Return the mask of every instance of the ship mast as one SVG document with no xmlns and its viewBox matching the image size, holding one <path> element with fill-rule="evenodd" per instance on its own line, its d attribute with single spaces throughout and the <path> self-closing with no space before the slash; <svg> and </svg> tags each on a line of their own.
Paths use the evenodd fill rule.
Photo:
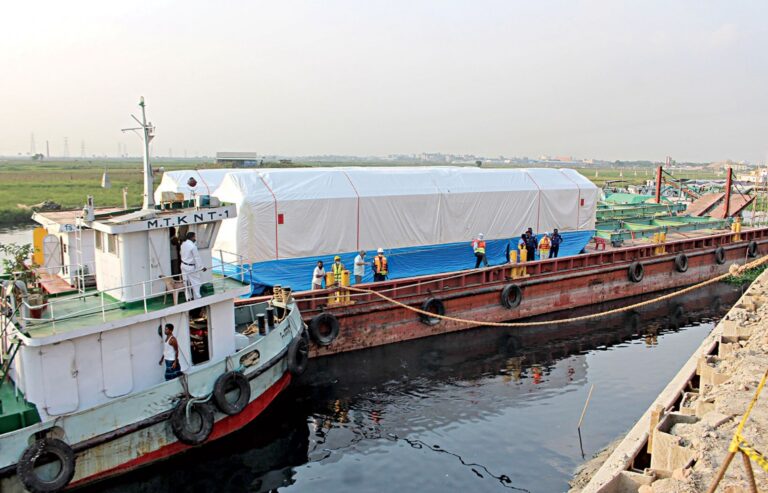
<svg viewBox="0 0 768 493">
<path fill-rule="evenodd" d="M 149 157 L 149 145 L 154 136 L 154 128 L 151 123 L 146 121 L 145 103 L 144 98 L 142 95 L 139 105 L 141 108 L 141 121 L 135 115 L 130 115 L 140 126 L 136 128 L 132 128 L 122 129 L 123 132 L 128 131 L 132 131 L 136 132 L 141 131 L 141 135 L 143 142 L 143 161 L 144 187 L 142 209 L 153 209 L 155 205 L 154 200 L 153 174 Z"/>
</svg>

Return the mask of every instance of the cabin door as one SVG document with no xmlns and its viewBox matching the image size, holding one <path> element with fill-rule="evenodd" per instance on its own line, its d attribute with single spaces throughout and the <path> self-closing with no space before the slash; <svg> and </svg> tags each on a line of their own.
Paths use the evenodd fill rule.
<svg viewBox="0 0 768 493">
<path fill-rule="evenodd" d="M 77 410 L 79 406 L 79 400 L 76 363 L 75 358 L 75 346 L 70 340 L 46 346 L 41 351 L 42 369 L 45 400 L 45 410 L 48 415 L 54 416 L 69 413 Z"/>
<path fill-rule="evenodd" d="M 112 398 L 122 396 L 131 392 L 133 388 L 133 372 L 131 354 L 131 335 L 129 327 L 103 332 L 100 337 L 102 373 L 104 380 L 104 392 L 106 396 Z"/>
<path fill-rule="evenodd" d="M 53 275 L 58 273 L 63 265 L 61 244 L 59 238 L 55 235 L 48 234 L 43 239 L 43 265 L 45 268 L 47 273 Z"/>
</svg>

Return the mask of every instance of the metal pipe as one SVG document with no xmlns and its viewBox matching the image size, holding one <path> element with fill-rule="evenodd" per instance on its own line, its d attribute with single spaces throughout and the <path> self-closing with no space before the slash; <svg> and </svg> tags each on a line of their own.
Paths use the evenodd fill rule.
<svg viewBox="0 0 768 493">
<path fill-rule="evenodd" d="M 263 314 L 258 314 L 257 317 L 257 322 L 259 333 L 262 336 L 267 334 L 265 315 Z"/>
<path fill-rule="evenodd" d="M 269 330 L 272 330 L 274 326 L 274 308 L 269 306 L 266 310 L 267 325 L 268 325 Z"/>
</svg>

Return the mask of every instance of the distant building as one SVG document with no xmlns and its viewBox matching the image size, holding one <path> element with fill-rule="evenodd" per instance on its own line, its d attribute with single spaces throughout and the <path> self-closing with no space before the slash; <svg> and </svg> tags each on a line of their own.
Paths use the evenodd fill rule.
<svg viewBox="0 0 768 493">
<path fill-rule="evenodd" d="M 216 164 L 237 168 L 245 168 L 258 167 L 263 164 L 263 158 L 261 158 L 254 152 L 217 152 L 216 157 Z"/>
</svg>

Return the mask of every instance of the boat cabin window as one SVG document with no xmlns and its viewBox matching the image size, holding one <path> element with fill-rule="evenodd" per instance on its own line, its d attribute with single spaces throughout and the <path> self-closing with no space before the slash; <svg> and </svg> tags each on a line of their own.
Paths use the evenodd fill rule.
<svg viewBox="0 0 768 493">
<path fill-rule="evenodd" d="M 107 234 L 105 232 L 107 239 L 107 252 L 116 255 L 118 255 L 117 235 Z"/>
<path fill-rule="evenodd" d="M 202 307 L 189 312 L 190 340 L 190 347 L 192 359 L 192 364 L 195 365 L 207 362 L 210 358 L 209 337 L 209 311 L 206 307 Z"/>
<path fill-rule="evenodd" d="M 95 240 L 95 249 L 101 251 L 103 251 L 102 240 L 102 233 L 98 231 L 97 230 L 94 234 Z"/>
</svg>

